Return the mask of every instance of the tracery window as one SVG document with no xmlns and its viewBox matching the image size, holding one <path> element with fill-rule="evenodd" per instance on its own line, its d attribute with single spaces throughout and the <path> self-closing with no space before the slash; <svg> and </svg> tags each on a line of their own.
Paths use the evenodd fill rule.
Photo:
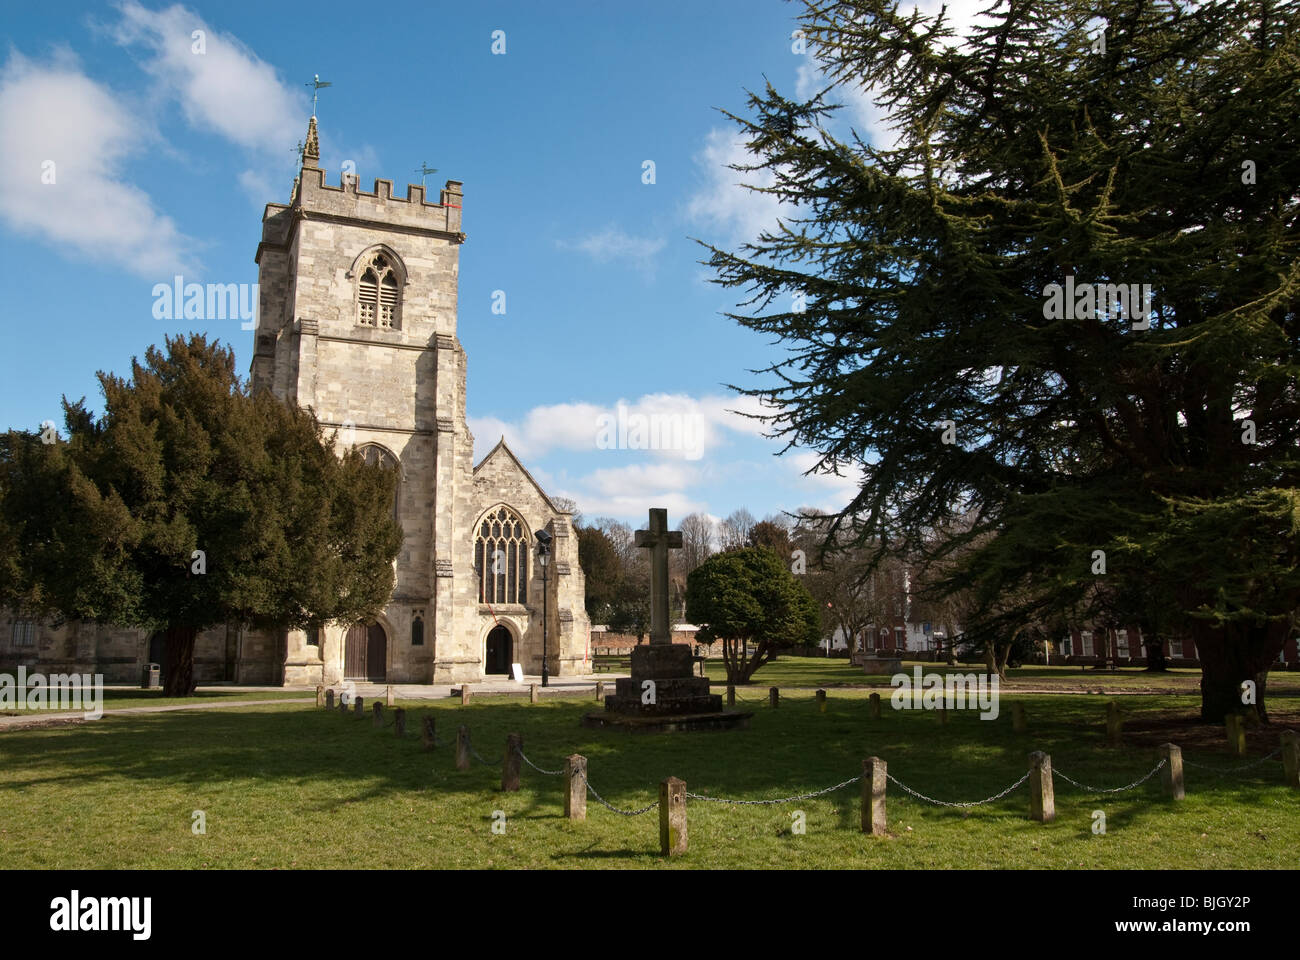
<svg viewBox="0 0 1300 960">
<path fill-rule="evenodd" d="M 398 274 L 390 256 L 382 251 L 378 251 L 370 258 L 358 276 L 358 324 L 384 329 L 399 329 L 400 295 Z"/>
<path fill-rule="evenodd" d="M 475 539 L 474 565 L 479 577 L 479 603 L 522 603 L 526 601 L 527 575 L 530 541 L 527 527 L 520 518 L 506 507 L 500 507 L 493 510 L 481 520 Z"/>
</svg>

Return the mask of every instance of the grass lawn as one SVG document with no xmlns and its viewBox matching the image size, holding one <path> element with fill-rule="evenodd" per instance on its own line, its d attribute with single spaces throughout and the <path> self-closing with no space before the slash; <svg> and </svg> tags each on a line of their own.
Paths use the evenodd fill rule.
<svg viewBox="0 0 1300 960">
<path fill-rule="evenodd" d="M 1078 666 L 1051 666 L 1032 665 L 1008 670 L 1005 689 L 1011 691 L 1018 688 L 1087 692 L 1094 690 L 1197 694 L 1201 673 L 1200 668 L 1176 668 L 1163 673 L 1149 673 L 1139 666 L 1100 671 Z M 861 667 L 852 667 L 845 658 L 783 656 L 757 670 L 751 682 L 764 691 L 770 686 L 807 688 L 857 686 L 889 687 L 890 676 L 866 675 Z M 1300 693 L 1300 672 L 1275 671 L 1269 674 L 1268 693 Z M 939 663 L 905 660 L 903 669 L 910 674 L 914 666 L 920 665 L 924 672 L 982 673 L 982 664 L 958 664 L 955 668 Z M 716 683 L 726 683 L 725 667 L 720 660 L 706 662 L 707 675 Z"/>
<path fill-rule="evenodd" d="M 997 793 L 1023 775 L 1029 750 L 1047 750 L 1056 769 L 1095 787 L 1122 786 L 1152 769 L 1160 739 L 1186 742 L 1185 758 L 1224 769 L 1241 763 L 1223 753 L 1214 731 L 1192 725 L 1160 726 L 1195 713 L 1196 699 L 1161 695 L 1124 699 L 1132 743 L 1119 749 L 1104 746 L 1103 700 L 1095 696 L 1023 696 L 1032 725 L 1028 735 L 1011 732 L 1009 700 L 995 722 L 955 711 L 945 727 L 932 712 L 887 710 L 879 722 L 866 717 L 866 692 L 836 691 L 821 715 L 809 693 L 785 695 L 779 710 L 757 705 L 751 730 L 650 736 L 581 729 L 577 721 L 593 700 L 486 698 L 463 707 L 456 701 L 410 702 L 405 740 L 362 720 L 296 704 L 106 717 L 91 724 L 0 732 L 0 867 L 7 868 L 424 868 L 834 868 L 838 867 L 1293 868 L 1300 864 L 1300 794 L 1284 789 L 1278 760 L 1220 778 L 1189 767 L 1186 801 L 1175 805 L 1161 797 L 1159 774 L 1131 792 L 1111 796 L 1086 794 L 1057 779 L 1057 821 L 1046 826 L 1027 820 L 1027 786 L 992 804 L 967 810 L 928 805 L 889 787 L 889 839 L 861 835 L 857 784 L 818 798 L 762 807 L 689 801 L 689 853 L 666 862 L 658 856 L 657 811 L 634 817 L 617 816 L 590 799 L 585 823 L 563 819 L 562 781 L 525 768 L 520 792 L 499 793 L 499 767 L 455 771 L 452 746 L 457 724 L 468 724 L 479 753 L 499 759 L 507 731 L 522 732 L 525 753 L 542 768 L 559 768 L 566 753 L 587 755 L 592 785 L 625 810 L 652 802 L 660 779 L 676 774 L 693 793 L 744 799 L 782 797 L 816 790 L 858 775 L 864 755 L 883 756 L 891 774 L 921 793 L 947 800 L 976 800 Z M 1251 743 L 1252 758 L 1272 750 L 1282 726 L 1300 727 L 1300 702 Z M 420 717 L 430 712 L 446 745 L 426 754 L 419 745 Z M 194 810 L 206 811 L 207 835 L 190 831 Z M 1094 810 L 1106 812 L 1107 834 L 1093 835 Z M 792 834 L 793 811 L 806 815 L 806 834 Z M 504 835 L 490 829 L 497 810 L 507 816 Z"/>
</svg>

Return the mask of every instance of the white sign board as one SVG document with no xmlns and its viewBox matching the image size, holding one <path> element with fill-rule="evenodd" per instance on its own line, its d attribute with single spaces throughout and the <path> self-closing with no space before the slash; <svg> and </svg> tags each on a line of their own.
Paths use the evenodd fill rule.
<svg viewBox="0 0 1300 960">
<path fill-rule="evenodd" d="M 522 683 L 524 682 L 524 676 L 521 664 L 516 663 L 511 666 L 513 679 L 517 682 Z"/>
</svg>

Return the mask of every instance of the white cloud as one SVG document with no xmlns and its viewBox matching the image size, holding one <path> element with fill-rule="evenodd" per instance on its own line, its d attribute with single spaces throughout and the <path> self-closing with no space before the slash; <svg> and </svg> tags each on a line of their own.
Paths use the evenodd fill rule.
<svg viewBox="0 0 1300 960">
<path fill-rule="evenodd" d="M 686 215 L 692 221 L 707 227 L 710 233 L 701 239 L 723 245 L 736 245 L 755 240 L 763 230 L 775 230 L 778 218 L 790 218 L 798 212 L 794 206 L 782 203 L 773 195 L 749 190 L 743 184 L 761 188 L 773 186 L 775 179 L 771 172 L 764 170 L 746 172 L 731 169 L 729 165 L 753 163 L 755 159 L 746 149 L 744 137 L 735 130 L 714 128 L 706 135 L 704 147 L 695 159 L 704 182 L 686 203 Z"/>
<path fill-rule="evenodd" d="M 637 452 L 644 451 L 660 459 L 698 461 L 726 442 L 728 431 L 754 437 L 762 433 L 763 425 L 734 411 L 756 412 L 762 409 L 756 399 L 743 396 L 706 396 L 697 398 L 684 394 L 648 394 L 631 403 L 622 400 L 610 405 L 572 403 L 541 406 L 529 410 L 521 420 L 512 422 L 493 417 L 469 417 L 469 425 L 475 436 L 475 458 L 482 459 L 502 435 L 515 453 L 525 460 L 543 457 L 552 450 L 597 452 L 613 449 Z"/>
<path fill-rule="evenodd" d="M 613 225 L 575 241 L 560 241 L 559 246 L 565 249 L 577 250 L 586 254 L 599 263 L 607 263 L 613 261 L 623 261 L 644 272 L 653 272 L 654 258 L 667 245 L 663 238 L 643 238 L 630 235 Z"/>
<path fill-rule="evenodd" d="M 596 470 L 560 491 L 560 495 L 575 499 L 586 517 L 607 516 L 632 518 L 645 515 L 648 506 L 667 507 L 670 517 L 681 517 L 704 508 L 703 501 L 693 498 L 686 492 L 687 488 L 700 482 L 701 476 L 699 469 L 683 464 L 658 463 L 633 465 L 619 468 Z"/>
<path fill-rule="evenodd" d="M 148 194 L 123 179 L 127 158 L 143 150 L 152 135 L 148 126 L 122 105 L 112 90 L 88 78 L 69 55 L 58 56 L 52 63 L 37 65 L 13 52 L 0 74 L 0 170 L 0 217 L 17 231 L 39 237 L 67 253 L 122 266 L 139 275 L 152 279 L 192 270 L 194 241 L 180 233 L 171 219 L 158 211 Z"/>
<path fill-rule="evenodd" d="M 114 38 L 125 47 L 143 47 L 151 55 L 141 66 L 159 81 L 162 93 L 178 101 L 190 126 L 207 129 L 247 149 L 272 153 L 278 161 L 305 132 L 306 96 L 281 81 L 272 67 L 231 34 L 213 30 L 199 15 L 179 4 L 154 12 L 131 0 L 120 6 L 121 20 L 113 29 Z M 202 31 L 203 52 L 195 52 L 194 31 Z"/>
<path fill-rule="evenodd" d="M 861 466 L 841 467 L 841 475 L 819 472 L 804 475 L 806 471 L 812 469 L 821 458 L 816 452 L 790 450 L 780 458 L 794 475 L 794 482 L 807 490 L 807 498 L 801 500 L 801 505 L 814 507 L 818 509 L 838 511 L 847 506 L 860 490 L 864 477 Z"/>
</svg>

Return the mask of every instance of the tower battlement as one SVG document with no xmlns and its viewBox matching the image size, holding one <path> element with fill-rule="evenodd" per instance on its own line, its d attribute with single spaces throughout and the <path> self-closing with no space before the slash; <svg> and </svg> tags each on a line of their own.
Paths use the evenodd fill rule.
<svg viewBox="0 0 1300 960">
<path fill-rule="evenodd" d="M 357 176 L 344 176 L 338 185 L 328 184 L 323 168 L 304 165 L 292 207 L 300 208 L 307 216 L 315 213 L 395 226 L 427 230 L 456 235 L 461 234 L 463 195 L 463 182 L 455 180 L 447 180 L 436 203 L 428 201 L 424 186 L 408 184 L 405 197 L 394 195 L 393 180 L 375 179 L 372 191 L 361 190 Z"/>
</svg>

